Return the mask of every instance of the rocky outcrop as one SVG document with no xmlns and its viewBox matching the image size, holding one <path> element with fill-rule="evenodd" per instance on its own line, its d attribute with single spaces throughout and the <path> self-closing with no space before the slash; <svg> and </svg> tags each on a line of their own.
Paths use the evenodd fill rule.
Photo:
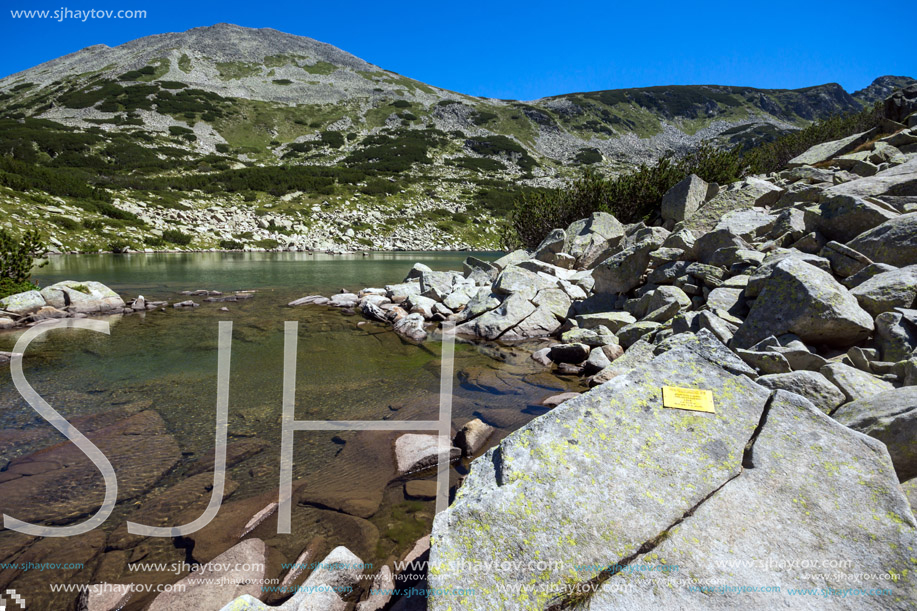
<svg viewBox="0 0 917 611">
<path fill-rule="evenodd" d="M 733 340 L 737 347 L 748 347 L 769 336 L 794 332 L 802 341 L 813 344 L 827 344 L 849 346 L 866 339 L 875 327 L 872 317 L 859 306 L 856 299 L 828 273 L 797 259 L 788 258 L 776 265 L 766 282 L 745 322 L 739 328 Z"/>
<path fill-rule="evenodd" d="M 74 281 L 63 281 L 41 289 L 15 294 L 0 300 L 0 312 L 5 313 L 0 321 L 6 320 L 10 322 L 0 324 L 0 329 L 30 324 L 51 318 L 82 317 L 92 314 L 110 314 L 133 310 L 126 307 L 123 299 L 115 292 L 103 284 L 93 281 L 78 282 Z"/>
</svg>

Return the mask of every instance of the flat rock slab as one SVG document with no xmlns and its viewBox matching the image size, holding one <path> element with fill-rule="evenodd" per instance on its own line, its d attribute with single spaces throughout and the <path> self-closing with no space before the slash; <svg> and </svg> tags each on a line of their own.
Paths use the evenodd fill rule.
<svg viewBox="0 0 917 611">
<path fill-rule="evenodd" d="M 4 473 L 7 478 L 0 486 L 0 510 L 18 519 L 31 522 L 51 520 L 57 523 L 63 523 L 93 512 L 99 507 L 104 496 L 104 482 L 98 469 L 73 443 L 65 442 L 12 461 Z M 111 463 L 118 477 L 118 501 L 134 498 L 150 489 L 180 459 L 180 450 L 174 438 L 168 433 L 161 417 L 155 411 L 143 411 L 124 420 L 87 434 L 88 438 L 104 453 Z"/>
<path fill-rule="evenodd" d="M 327 466 L 309 475 L 306 479 L 298 499 L 299 504 L 328 508 L 362 518 L 369 518 L 379 509 L 387 482 L 395 476 L 395 466 L 390 449 L 398 433 L 369 431 L 358 433 L 348 441 L 339 455 Z"/>
<path fill-rule="evenodd" d="M 561 587 L 570 580 L 570 569 L 527 569 L 529 559 L 565 561 L 567 566 L 600 563 L 628 556 L 741 470 L 743 449 L 758 423 L 769 392 L 742 376 L 733 376 L 688 349 L 675 349 L 654 359 L 651 363 L 563 404 L 514 433 L 475 461 L 452 506 L 434 520 L 429 587 L 474 588 L 476 595 L 430 598 L 430 608 L 475 610 L 544 608 L 549 594 L 530 593 L 526 605 L 519 605 L 513 592 L 500 592 L 499 586 L 537 582 L 548 587 Z M 668 385 L 712 390 L 717 414 L 662 408 L 661 387 Z M 469 570 L 464 563 L 495 559 L 520 562 L 521 566 L 503 570 Z"/>
<path fill-rule="evenodd" d="M 917 195 L 917 157 L 904 163 L 884 170 L 873 175 L 844 183 L 828 188 L 825 192 L 828 197 L 835 195 L 848 195 L 860 197 L 870 197 L 886 195 L 893 196 L 909 196 Z"/>
<path fill-rule="evenodd" d="M 893 472 L 887 452 L 881 444 L 838 424 L 799 396 L 778 391 L 752 451 L 753 468 L 748 468 L 706 501 L 679 525 L 667 530 L 661 542 L 648 553 L 635 558 L 632 565 L 677 566 L 679 571 L 622 571 L 605 582 L 610 591 L 600 591 L 589 603 L 587 609 L 850 609 L 911 609 L 917 597 L 917 580 L 912 578 L 917 540 L 917 524 Z M 826 596 L 822 588 L 834 590 L 888 588 L 892 594 L 880 596 Z M 738 585 L 753 587 L 779 586 L 779 591 L 721 593 L 714 588 Z M 863 574 L 897 576 L 880 582 L 857 578 Z M 691 582 L 714 587 L 710 592 L 689 591 Z M 816 595 L 792 595 L 789 589 L 815 589 Z M 604 564 L 614 564 L 620 558 L 609 554 Z"/>
</svg>

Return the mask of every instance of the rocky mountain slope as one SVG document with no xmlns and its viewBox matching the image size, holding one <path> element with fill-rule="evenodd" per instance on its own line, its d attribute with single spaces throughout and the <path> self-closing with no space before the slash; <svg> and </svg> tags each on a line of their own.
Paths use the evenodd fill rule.
<svg viewBox="0 0 917 611">
<path fill-rule="evenodd" d="M 673 86 L 567 94 L 528 102 L 479 98 L 437 88 L 377 67 L 330 45 L 273 30 L 220 25 L 146 37 L 115 47 L 93 46 L 0 80 L 0 151 L 29 167 L 5 161 L 0 169 L 0 204 L 13 225 L 36 224 L 47 229 L 59 250 L 244 246 L 251 248 L 400 248 L 493 247 L 512 198 L 521 191 L 558 186 L 579 167 L 592 166 L 612 172 L 713 137 L 738 147 L 769 139 L 820 118 L 858 110 L 913 79 L 883 76 L 862 91 L 849 94 L 834 83 L 790 91 L 721 86 Z M 295 168 L 280 175 L 261 168 Z M 73 199 L 104 201 L 111 208 Z M 92 189 L 76 188 L 73 181 L 89 183 Z M 188 242 L 169 229 L 193 238 Z"/>
</svg>

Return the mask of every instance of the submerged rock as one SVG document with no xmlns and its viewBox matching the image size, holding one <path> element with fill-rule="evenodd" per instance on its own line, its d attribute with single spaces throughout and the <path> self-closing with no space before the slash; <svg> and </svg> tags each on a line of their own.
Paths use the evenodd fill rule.
<svg viewBox="0 0 917 611">
<path fill-rule="evenodd" d="M 11 461 L 0 479 L 0 511 L 21 520 L 32 522 L 48 520 L 63 523 L 74 520 L 97 509 L 104 495 L 104 483 L 95 465 L 75 445 L 67 441 Z M 107 456 L 118 476 L 118 501 L 133 498 L 151 489 L 157 481 L 179 461 L 180 451 L 175 439 L 169 434 L 162 418 L 155 411 L 144 411 L 85 435 Z"/>
<path fill-rule="evenodd" d="M 434 466 L 438 463 L 441 452 L 446 460 L 453 460 L 461 455 L 460 449 L 452 446 L 446 442 L 440 442 L 439 435 L 421 434 L 406 434 L 400 436 L 395 443 L 395 453 L 398 472 L 404 474 L 422 470 Z"/>
</svg>

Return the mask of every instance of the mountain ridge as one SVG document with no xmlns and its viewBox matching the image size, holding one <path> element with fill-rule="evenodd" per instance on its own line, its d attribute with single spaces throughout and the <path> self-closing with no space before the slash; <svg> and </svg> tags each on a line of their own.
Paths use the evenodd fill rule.
<svg viewBox="0 0 917 611">
<path fill-rule="evenodd" d="M 114 47 L 95 45 L 0 79 L 0 151 L 39 169 L 17 166 L 12 170 L 44 176 L 50 171 L 65 184 L 50 195 L 108 198 L 147 225 L 112 227 L 110 217 L 101 231 L 74 234 L 45 224 L 64 249 L 98 249 L 120 240 L 155 246 L 157 236 L 174 224 L 195 238 L 196 247 L 243 243 L 277 244 L 297 247 L 398 248 L 494 247 L 513 198 L 526 191 L 560 187 L 584 166 L 611 174 L 670 152 L 683 153 L 706 139 L 745 148 L 834 115 L 859 111 L 899 86 L 917 82 L 908 77 L 882 76 L 862 90 L 850 94 L 835 82 L 792 90 L 716 85 L 676 85 L 570 93 L 527 101 L 483 98 L 445 90 L 381 68 L 329 44 L 269 28 L 251 29 L 226 23 L 135 39 Z M 6 179 L 6 191 L 0 191 L 0 209 L 22 211 L 21 184 L 33 187 L 45 178 Z M 200 211 L 226 204 L 245 217 L 237 231 L 221 231 L 218 222 Z M 74 223 L 83 223 L 83 213 L 73 213 Z M 40 223 L 53 212 L 29 218 Z"/>
</svg>

